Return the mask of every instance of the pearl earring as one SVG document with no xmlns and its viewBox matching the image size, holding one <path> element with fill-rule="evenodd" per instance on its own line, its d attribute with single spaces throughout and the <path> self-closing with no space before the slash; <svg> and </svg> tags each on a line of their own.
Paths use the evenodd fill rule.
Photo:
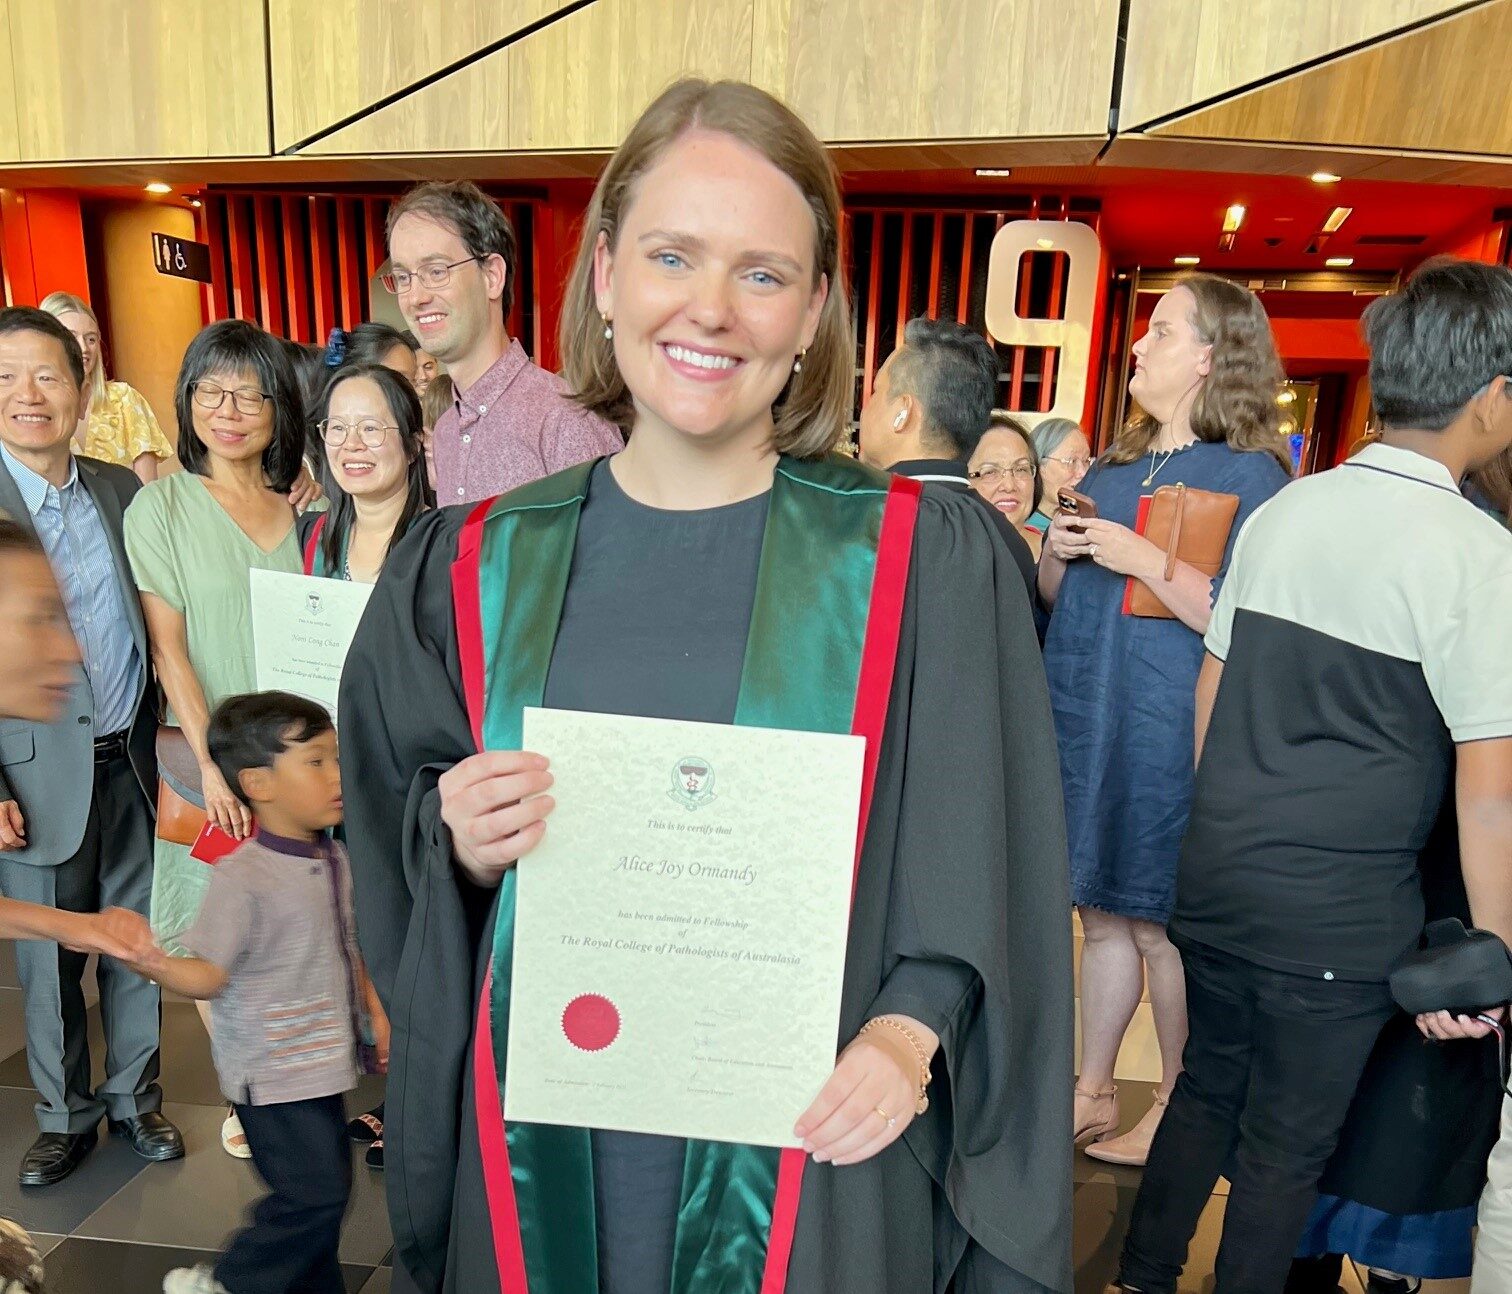
<svg viewBox="0 0 1512 1294">
<path fill-rule="evenodd" d="M 802 361 L 807 352 L 806 346 L 800 352 L 793 365 L 793 373 L 796 374 L 800 373 L 802 369 Z"/>
<path fill-rule="evenodd" d="M 613 331 L 612 322 L 607 315 L 601 315 L 604 325 L 604 331 L 603 335 L 606 340 L 612 340 L 613 336 Z"/>
</svg>

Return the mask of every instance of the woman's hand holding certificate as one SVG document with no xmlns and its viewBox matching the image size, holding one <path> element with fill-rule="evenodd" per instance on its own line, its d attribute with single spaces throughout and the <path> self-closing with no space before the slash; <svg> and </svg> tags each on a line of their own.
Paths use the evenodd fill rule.
<svg viewBox="0 0 1512 1294">
<path fill-rule="evenodd" d="M 553 798 L 543 793 L 554 783 L 545 758 L 538 754 L 520 751 L 485 751 L 464 759 L 442 774 L 438 783 L 441 799 L 441 817 L 451 831 L 458 866 L 472 883 L 483 888 L 497 888 L 504 873 L 540 841 L 545 831 L 545 820 L 555 806 Z"/>
</svg>

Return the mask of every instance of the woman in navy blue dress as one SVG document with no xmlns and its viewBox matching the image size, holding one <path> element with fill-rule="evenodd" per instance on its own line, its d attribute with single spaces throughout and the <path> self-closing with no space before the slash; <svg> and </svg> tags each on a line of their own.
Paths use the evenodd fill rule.
<svg viewBox="0 0 1512 1294">
<path fill-rule="evenodd" d="M 1044 650 L 1061 758 L 1070 846 L 1072 893 L 1085 933 L 1081 969 L 1082 1060 L 1075 1101 L 1076 1140 L 1093 1139 L 1087 1153 L 1109 1162 L 1142 1165 L 1180 1065 L 1187 1030 L 1184 980 L 1179 956 L 1164 934 L 1173 905 L 1177 861 L 1192 794 L 1195 690 L 1206 630 L 1220 582 L 1179 561 L 1170 580 L 1164 578 L 1165 554 L 1134 530 L 1141 497 L 1176 483 L 1240 497 L 1228 552 L 1248 516 L 1287 482 L 1291 469 L 1276 400 L 1284 377 L 1266 314 L 1248 290 L 1211 276 L 1193 275 L 1160 298 L 1147 333 L 1133 348 L 1136 366 L 1129 388 L 1140 409 L 1079 486 L 1097 503 L 1097 520 L 1057 516 L 1049 529 L 1039 570 L 1040 596 L 1054 609 Z M 1113 1066 L 1147 977 L 1163 1071 L 1154 1106 L 1135 1128 L 1121 1137 Z M 1123 614 L 1124 592 L 1130 577 L 1145 583 L 1176 618 L 1147 618 Z"/>
</svg>

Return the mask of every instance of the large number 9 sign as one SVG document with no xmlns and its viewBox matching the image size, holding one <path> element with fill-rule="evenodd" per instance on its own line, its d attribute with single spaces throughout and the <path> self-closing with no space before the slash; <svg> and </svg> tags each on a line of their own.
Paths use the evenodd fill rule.
<svg viewBox="0 0 1512 1294">
<path fill-rule="evenodd" d="M 985 315 L 987 328 L 992 337 L 1004 345 L 1059 349 L 1055 403 L 1049 411 L 1016 411 L 1032 425 L 1054 416 L 1080 421 L 1083 416 L 1087 389 L 1091 339 L 1101 251 L 1096 232 L 1090 226 L 1074 221 L 1019 220 L 1004 224 L 993 240 L 989 262 Z M 1069 262 L 1065 293 L 1065 311 L 1063 319 L 1026 318 L 1020 315 L 1017 300 L 1022 256 L 1040 252 L 1064 252 Z"/>
</svg>

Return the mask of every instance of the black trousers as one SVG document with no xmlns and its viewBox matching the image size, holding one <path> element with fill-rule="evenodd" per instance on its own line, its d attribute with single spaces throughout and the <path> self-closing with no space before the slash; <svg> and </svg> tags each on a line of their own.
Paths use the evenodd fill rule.
<svg viewBox="0 0 1512 1294">
<path fill-rule="evenodd" d="M 16 960 L 25 1003 L 29 1073 L 41 1097 L 35 1109 L 41 1132 L 84 1133 L 96 1127 L 102 1115 L 118 1120 L 160 1110 L 163 1095 L 158 1084 L 161 1005 L 159 987 L 111 958 L 100 957 L 96 973 L 106 1050 L 104 1083 L 93 1091 L 83 981 L 88 956 L 47 941 L 31 940 L 16 943 Z M 125 755 L 95 764 L 91 803 L 79 851 L 57 867 L 34 867 L 0 857 L 0 889 L 5 896 L 72 912 L 93 913 L 114 905 L 148 915 L 153 873 L 153 823 L 150 807 Z"/>
<path fill-rule="evenodd" d="M 343 1097 L 337 1095 L 271 1105 L 235 1105 L 257 1169 L 270 1191 L 253 1209 L 250 1227 L 238 1232 L 214 1269 L 216 1278 L 233 1294 L 344 1294 L 345 1288 L 338 1260 L 338 1244 L 351 1190 L 352 1168 Z"/>
<path fill-rule="evenodd" d="M 1145 1294 L 1172 1294 L 1185 1262 L 1189 1241 L 1221 1173 L 1232 1182 L 1215 1270 L 1217 1294 L 1279 1294 L 1317 1193 L 1317 1183 L 1335 1147 L 1363 1068 L 1378 1035 L 1395 1010 L 1386 986 L 1275 973 L 1213 948 L 1183 947 L 1190 1030 L 1183 1070 L 1156 1136 L 1137 1197 L 1121 1263 L 1120 1282 Z"/>
</svg>

